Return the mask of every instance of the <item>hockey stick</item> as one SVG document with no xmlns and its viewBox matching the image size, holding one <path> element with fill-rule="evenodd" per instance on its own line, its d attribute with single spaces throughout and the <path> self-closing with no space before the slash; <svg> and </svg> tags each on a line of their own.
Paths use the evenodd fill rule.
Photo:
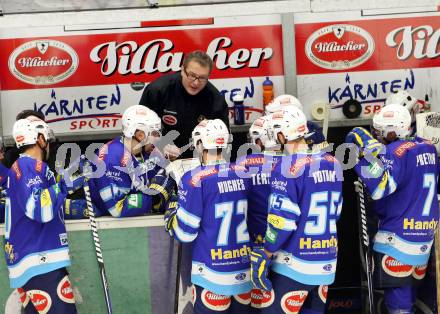
<svg viewBox="0 0 440 314">
<path fill-rule="evenodd" d="M 197 158 L 190 158 L 186 159 L 181 159 L 170 163 L 166 168 L 166 173 L 172 175 L 178 186 L 182 177 L 186 172 L 194 169 L 200 165 L 200 160 Z M 181 267 L 182 261 L 182 243 L 178 242 L 177 260 L 177 264 L 175 284 L 175 289 L 174 304 L 173 313 L 176 314 L 178 313 L 180 286 Z"/>
<path fill-rule="evenodd" d="M 86 181 L 83 188 L 84 190 L 87 206 L 87 210 L 89 218 L 92 234 L 93 239 L 99 268 L 100 272 L 101 280 L 103 286 L 106 305 L 108 314 L 112 314 L 112 308 L 107 278 L 103 259 L 97 225 L 95 218 L 95 214 L 93 208 L 90 192 L 90 189 L 87 181 Z"/>
<path fill-rule="evenodd" d="M 365 263 L 365 269 L 367 280 L 367 284 L 369 300 L 369 306 L 370 314 L 375 314 L 374 292 L 373 288 L 372 271 L 372 256 L 370 248 L 370 244 L 367 226 L 367 220 L 365 204 L 365 196 L 363 184 L 360 178 L 354 182 L 357 199 L 358 211 L 359 220 L 358 218 L 359 228 L 363 234 L 359 238 L 361 246 L 361 258 Z"/>
</svg>

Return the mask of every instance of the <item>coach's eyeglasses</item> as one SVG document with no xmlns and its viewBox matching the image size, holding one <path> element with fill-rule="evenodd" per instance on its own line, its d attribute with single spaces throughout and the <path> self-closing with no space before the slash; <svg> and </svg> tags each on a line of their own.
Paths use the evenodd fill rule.
<svg viewBox="0 0 440 314">
<path fill-rule="evenodd" d="M 193 82 L 194 81 L 198 80 L 201 83 L 206 83 L 210 77 L 198 76 L 192 72 L 187 72 L 185 68 L 184 70 L 183 70 L 188 79 Z"/>
</svg>

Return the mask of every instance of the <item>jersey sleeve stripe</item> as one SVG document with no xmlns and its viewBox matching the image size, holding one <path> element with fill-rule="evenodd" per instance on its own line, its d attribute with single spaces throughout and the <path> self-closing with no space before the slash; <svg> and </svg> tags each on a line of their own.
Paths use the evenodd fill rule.
<svg viewBox="0 0 440 314">
<path fill-rule="evenodd" d="M 177 217 L 183 222 L 187 225 L 195 229 L 198 229 L 200 225 L 201 218 L 186 211 L 183 207 L 179 207 L 177 211 Z"/>
<path fill-rule="evenodd" d="M 177 224 L 173 226 L 174 228 L 174 234 L 177 238 L 179 241 L 187 243 L 191 242 L 195 240 L 198 234 L 199 233 L 192 234 L 194 233 L 188 233 L 181 229 L 179 225 L 179 220 Z"/>
</svg>

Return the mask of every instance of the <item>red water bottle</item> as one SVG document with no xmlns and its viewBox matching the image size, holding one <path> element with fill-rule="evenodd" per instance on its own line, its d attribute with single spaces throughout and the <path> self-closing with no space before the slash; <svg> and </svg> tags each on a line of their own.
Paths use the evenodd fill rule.
<svg viewBox="0 0 440 314">
<path fill-rule="evenodd" d="M 274 98 L 273 83 L 269 78 L 270 77 L 266 77 L 266 79 L 263 83 L 263 105 L 264 107 L 270 103 Z"/>
</svg>

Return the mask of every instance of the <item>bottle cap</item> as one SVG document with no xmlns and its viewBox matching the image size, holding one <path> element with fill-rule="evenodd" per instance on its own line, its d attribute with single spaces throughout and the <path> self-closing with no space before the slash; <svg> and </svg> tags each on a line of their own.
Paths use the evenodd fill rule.
<svg viewBox="0 0 440 314">
<path fill-rule="evenodd" d="M 266 79 L 263 83 L 263 86 L 273 86 L 273 82 L 268 78 L 270 77 L 266 77 Z"/>
</svg>

